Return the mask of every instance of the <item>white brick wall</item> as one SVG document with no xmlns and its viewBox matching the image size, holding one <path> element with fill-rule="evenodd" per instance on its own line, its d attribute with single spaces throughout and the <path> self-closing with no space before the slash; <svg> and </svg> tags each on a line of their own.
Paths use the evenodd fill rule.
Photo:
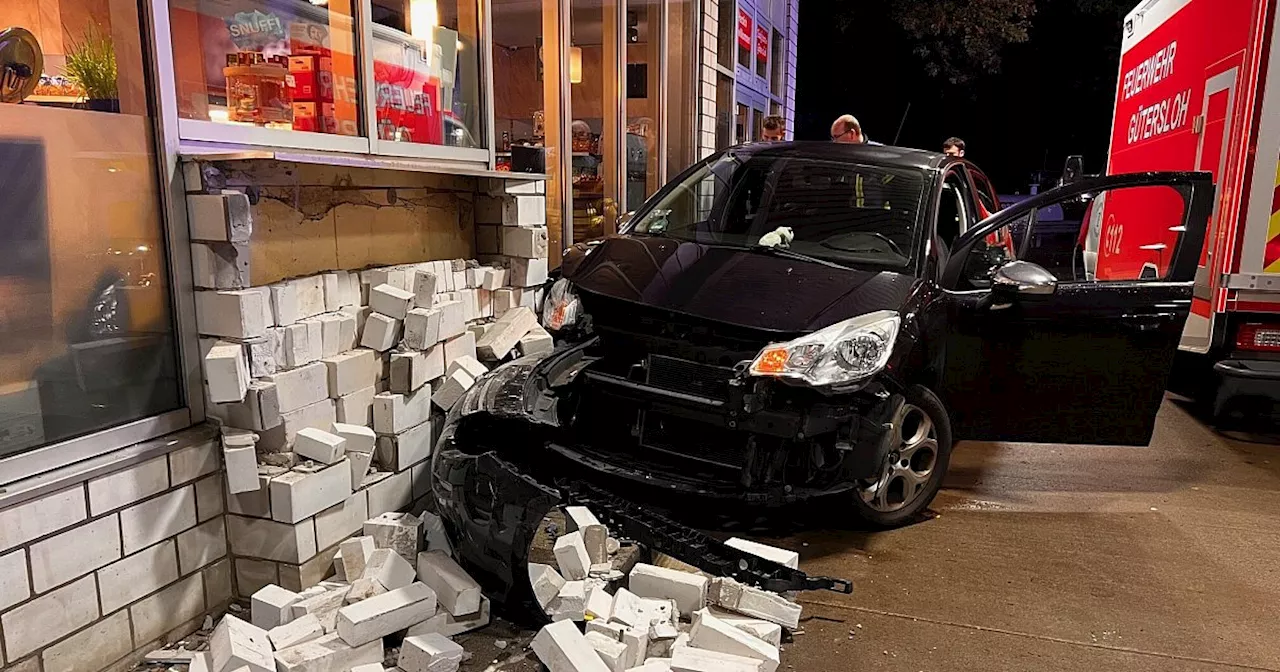
<svg viewBox="0 0 1280 672">
<path fill-rule="evenodd" d="M 209 427 L 200 427 L 156 440 L 152 454 L 161 454 L 0 511 L 0 667 L 7 672 L 97 672 L 104 669 L 125 669 L 136 656 L 160 645 L 160 636 L 184 636 L 198 627 L 205 612 L 227 603 L 232 597 L 232 565 L 227 555 L 222 477 L 217 472 L 220 452 Z"/>
</svg>

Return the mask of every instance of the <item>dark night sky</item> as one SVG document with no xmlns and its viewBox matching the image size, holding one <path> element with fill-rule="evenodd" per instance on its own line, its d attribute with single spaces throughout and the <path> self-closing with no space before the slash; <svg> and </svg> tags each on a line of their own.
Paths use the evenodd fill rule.
<svg viewBox="0 0 1280 672">
<path fill-rule="evenodd" d="M 831 122 L 843 112 L 857 115 L 871 139 L 891 144 L 908 103 L 912 104 L 898 145 L 938 150 L 948 136 L 957 135 L 968 143 L 967 157 L 988 173 L 1000 193 L 1026 192 L 1031 172 L 1043 169 L 1059 172 L 1067 155 L 1084 154 L 1086 172 L 1101 172 L 1105 166 L 1117 78 L 1122 8 L 1097 14 L 1081 13 L 1075 0 L 1039 0 L 1029 42 L 1006 47 L 1000 73 L 980 75 L 971 85 L 958 87 L 928 76 L 905 33 L 868 0 L 801 0 L 799 20 L 796 139 L 827 140 Z M 839 31 L 830 13 L 857 5 L 858 24 L 843 34 Z"/>
</svg>

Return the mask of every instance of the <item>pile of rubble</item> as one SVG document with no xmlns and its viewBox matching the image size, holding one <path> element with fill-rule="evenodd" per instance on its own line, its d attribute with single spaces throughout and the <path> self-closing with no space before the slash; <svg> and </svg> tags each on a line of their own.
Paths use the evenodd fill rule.
<svg viewBox="0 0 1280 672">
<path fill-rule="evenodd" d="M 297 593 L 271 583 L 252 595 L 249 621 L 229 613 L 218 622 L 208 640 L 208 650 L 192 654 L 189 672 L 381 672 L 386 661 L 407 672 L 452 672 L 457 670 L 466 652 L 450 638 L 490 623 L 490 605 L 477 583 L 443 550 L 418 551 L 424 533 L 421 519 L 408 514 L 388 514 L 365 522 L 364 535 L 344 541 L 332 561 L 337 577 Z"/>
<path fill-rule="evenodd" d="M 783 629 L 797 629 L 801 607 L 779 595 L 741 584 L 733 579 L 647 564 L 633 564 L 625 574 L 618 559 L 623 547 L 587 508 L 565 507 L 565 533 L 554 540 L 554 566 L 531 562 L 529 570 L 534 594 L 553 621 L 536 635 L 531 646 L 544 665 L 554 672 L 774 672 L 778 666 Z M 733 538 L 728 545 L 789 567 L 798 568 L 798 553 Z M 585 623 L 585 635 L 578 624 Z"/>
</svg>

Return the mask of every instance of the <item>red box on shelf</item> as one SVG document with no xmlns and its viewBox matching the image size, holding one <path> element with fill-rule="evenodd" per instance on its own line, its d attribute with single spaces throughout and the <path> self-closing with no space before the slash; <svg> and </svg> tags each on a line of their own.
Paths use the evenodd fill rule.
<svg viewBox="0 0 1280 672">
<path fill-rule="evenodd" d="M 293 130 L 338 134 L 338 124 L 333 104 L 321 102 L 294 102 L 293 107 Z"/>
<path fill-rule="evenodd" d="M 332 59 L 326 56 L 306 55 L 294 55 L 289 57 L 289 71 L 294 80 L 293 97 L 294 101 L 313 102 L 330 102 L 334 100 L 332 68 Z"/>
</svg>

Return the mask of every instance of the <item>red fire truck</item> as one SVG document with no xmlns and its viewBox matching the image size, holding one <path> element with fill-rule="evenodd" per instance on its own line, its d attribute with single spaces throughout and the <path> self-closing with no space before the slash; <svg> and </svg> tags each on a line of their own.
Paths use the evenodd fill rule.
<svg viewBox="0 0 1280 672">
<path fill-rule="evenodd" d="M 1199 170 L 1213 173 L 1218 197 L 1200 260 L 1192 308 L 1181 343 L 1190 367 L 1212 373 L 1212 378 L 1197 377 L 1200 398 L 1213 394 L 1214 415 L 1219 417 L 1238 400 L 1264 398 L 1280 401 L 1280 45 L 1272 44 L 1277 31 L 1277 0 L 1145 0 L 1125 18 L 1108 174 L 1161 170 Z M 1162 209 L 1179 206 L 1175 199 L 1139 199 L 1136 194 L 1125 203 L 1109 202 L 1091 209 L 1083 246 L 1084 271 L 1099 280 L 1162 276 L 1180 227 L 1158 229 Z M 1147 216 L 1125 217 L 1126 212 L 1140 212 Z"/>
</svg>

